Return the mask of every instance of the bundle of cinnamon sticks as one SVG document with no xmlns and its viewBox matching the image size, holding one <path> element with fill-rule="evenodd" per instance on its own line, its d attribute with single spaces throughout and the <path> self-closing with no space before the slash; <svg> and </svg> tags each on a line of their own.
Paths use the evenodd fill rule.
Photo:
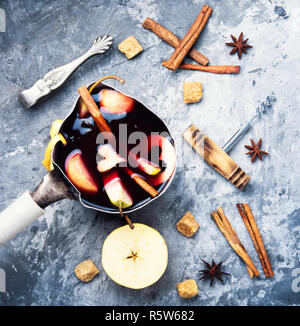
<svg viewBox="0 0 300 326">
<path fill-rule="evenodd" d="M 254 276 L 252 275 L 258 276 L 259 272 L 258 271 L 240 240 L 237 235 L 231 224 L 225 215 L 224 211 L 223 211 L 222 207 L 221 207 L 217 209 L 217 211 L 210 214 L 212 219 L 213 219 L 220 230 L 223 234 L 230 245 L 246 264 L 246 267 L 251 278 Z"/>
<path fill-rule="evenodd" d="M 210 16 L 212 12 L 212 7 L 211 9 L 208 5 L 204 5 L 196 19 L 190 29 L 187 33 L 174 52 L 168 61 L 163 61 L 163 65 L 170 69 L 176 71 L 179 66 L 183 60 L 198 38 Z"/>
<path fill-rule="evenodd" d="M 246 267 L 251 278 L 259 275 L 259 273 L 242 243 L 241 242 L 231 224 L 225 215 L 225 214 L 221 206 L 217 211 L 210 214 L 212 219 L 213 219 L 220 230 L 223 234 L 230 245 L 246 264 Z M 252 213 L 249 204 L 240 204 L 240 203 L 236 205 L 244 222 L 253 242 L 262 264 L 263 269 L 266 277 L 273 277 L 274 275 L 269 259 L 264 246 L 263 241 Z"/>
<path fill-rule="evenodd" d="M 220 74 L 229 73 L 239 73 L 240 66 L 228 66 L 224 65 L 220 66 L 212 66 L 208 65 L 209 59 L 199 52 L 192 48 L 206 24 L 212 13 L 212 8 L 204 4 L 198 16 L 185 36 L 182 40 L 180 38 L 164 27 L 150 18 L 146 18 L 142 25 L 146 29 L 154 33 L 166 42 L 175 48 L 175 50 L 168 61 L 163 61 L 163 65 L 169 69 L 175 71 L 179 68 L 197 70 Z M 199 63 L 199 65 L 193 65 L 181 64 L 187 55 Z"/>
</svg>

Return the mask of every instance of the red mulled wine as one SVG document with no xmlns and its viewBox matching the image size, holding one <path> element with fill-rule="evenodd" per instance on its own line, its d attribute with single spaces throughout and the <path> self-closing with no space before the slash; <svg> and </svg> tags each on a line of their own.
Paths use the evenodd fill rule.
<svg viewBox="0 0 300 326">
<path fill-rule="evenodd" d="M 176 160 L 173 139 L 169 136 L 167 127 L 158 117 L 141 103 L 115 90 L 111 87 L 100 84 L 91 91 L 93 98 L 115 137 L 116 143 L 111 147 L 101 147 L 102 152 L 98 148 L 104 144 L 99 144 L 99 130 L 93 118 L 80 98 L 78 100 L 75 108 L 61 126 L 60 133 L 66 138 L 67 146 L 58 143 L 53 154 L 53 160 L 60 168 L 80 193 L 82 201 L 89 206 L 109 211 L 118 211 L 114 200 L 123 185 L 125 193 L 129 196 L 126 200 L 127 204 L 124 208 L 132 209 L 140 206 L 153 198 L 143 188 L 134 181 L 133 176 L 137 175 L 154 187 L 160 193 L 174 172 Z M 145 134 L 146 141 L 142 141 L 135 135 Z M 157 161 L 152 163 L 154 154 L 157 153 Z M 115 158 L 118 163 L 114 166 Z M 143 149 L 136 152 L 136 148 Z M 137 144 L 133 143 L 136 138 Z M 99 156 L 99 152 L 104 153 Z M 111 189 L 112 185 L 116 188 Z"/>
</svg>

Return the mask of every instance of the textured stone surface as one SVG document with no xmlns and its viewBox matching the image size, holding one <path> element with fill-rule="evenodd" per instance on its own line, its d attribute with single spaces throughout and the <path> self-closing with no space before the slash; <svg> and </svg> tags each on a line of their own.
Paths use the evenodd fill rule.
<svg viewBox="0 0 300 326">
<path fill-rule="evenodd" d="M 122 89 L 142 101 L 165 120 L 177 142 L 179 166 L 174 180 L 168 191 L 154 203 L 131 215 L 133 221 L 142 222 L 158 229 L 165 238 L 169 249 L 169 265 L 165 274 L 157 284 L 138 292 L 121 287 L 110 280 L 101 268 L 101 247 L 106 236 L 123 222 L 120 218 L 86 209 L 77 202 L 64 200 L 47 208 L 47 213 L 0 251 L 0 267 L 7 272 L 6 293 L 0 293 L 0 304 L 11 305 L 277 305 L 300 304 L 299 284 L 297 276 L 300 270 L 299 127 L 300 119 L 298 111 L 300 78 L 299 43 L 300 8 L 298 0 L 230 1 L 206 1 L 214 7 L 213 14 L 196 47 L 207 56 L 212 64 L 241 64 L 241 73 L 237 75 L 217 75 L 188 71 L 171 72 L 160 64 L 172 54 L 172 48 L 141 27 L 144 18 L 148 16 L 160 22 L 182 38 L 201 9 L 203 1 L 164 1 L 142 0 L 81 1 L 1 0 L 0 7 L 6 11 L 6 32 L 0 34 L 0 114 L 0 209 L 2 210 L 27 189 L 33 189 L 46 172 L 41 164 L 51 122 L 56 119 L 65 117 L 77 97 L 76 89 L 93 81 L 106 74 L 116 74 L 128 80 Z M 197 157 L 193 156 L 190 148 L 185 145 L 183 159 L 181 134 L 192 122 L 222 146 L 239 126 L 254 113 L 257 106 L 274 90 L 277 100 L 273 111 L 261 118 L 230 154 L 251 177 L 251 183 L 244 192 L 240 192 Z M 249 202 L 256 218 L 274 269 L 275 277 L 267 280 L 263 275 L 255 280 L 250 280 L 244 264 L 232 250 L 209 217 L 209 212 L 221 205 L 258 268 L 262 271 L 259 260 L 249 236 L 235 206 L 235 202 Z M 112 49 L 103 56 L 93 57 L 76 71 L 61 89 L 32 109 L 27 110 L 18 102 L 17 95 L 22 89 L 29 87 L 49 70 L 68 62 L 83 53 L 97 36 L 107 32 L 116 38 Z M 225 271 L 233 274 L 223 283 L 216 283 L 211 289 L 208 283 L 198 282 L 200 294 L 191 300 L 184 300 L 177 295 L 176 283 L 191 278 L 198 279 L 198 271 L 202 266 L 200 257 L 209 261 L 213 258 L 224 261 Z M 100 276 L 87 285 L 79 282 L 72 271 L 80 261 L 91 258 L 100 269 Z M 240 62 L 236 56 L 229 56 L 230 48 L 223 43 L 230 41 L 230 34 L 237 36 L 242 31 L 254 47 Z M 187 210 L 191 211 L 201 226 L 195 237 L 190 239 L 183 237 L 176 229 L 176 222 Z M 183 103 L 182 83 L 188 80 L 200 80 L 203 84 L 203 100 L 190 106 Z M 263 148 L 271 154 L 262 161 L 251 164 L 243 146 L 249 143 L 249 137 L 263 138 Z M 145 50 L 137 57 L 129 61 L 117 49 L 117 43 L 134 34 Z"/>
</svg>

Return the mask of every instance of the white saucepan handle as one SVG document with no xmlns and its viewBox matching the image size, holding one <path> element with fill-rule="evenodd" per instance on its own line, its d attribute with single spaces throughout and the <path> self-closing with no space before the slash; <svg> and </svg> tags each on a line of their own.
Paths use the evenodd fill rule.
<svg viewBox="0 0 300 326">
<path fill-rule="evenodd" d="M 33 200 L 29 192 L 27 191 L 16 200 L 0 214 L 0 247 L 4 246 L 4 245 L 39 217 L 44 214 L 45 211 Z"/>
</svg>

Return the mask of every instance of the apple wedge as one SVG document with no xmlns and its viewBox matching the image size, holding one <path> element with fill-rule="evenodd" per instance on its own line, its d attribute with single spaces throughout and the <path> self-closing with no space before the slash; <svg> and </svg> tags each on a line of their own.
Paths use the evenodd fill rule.
<svg viewBox="0 0 300 326">
<path fill-rule="evenodd" d="M 127 113 L 132 111 L 134 107 L 135 101 L 134 99 L 123 94 L 117 91 L 109 89 L 105 89 L 100 92 L 100 100 L 101 110 L 108 111 L 106 112 L 118 114 L 119 113 Z"/>
<path fill-rule="evenodd" d="M 146 225 L 138 223 L 134 223 L 134 229 L 131 229 L 128 225 L 118 228 L 111 233 L 104 242 L 102 250 L 102 265 L 104 270 L 111 279 L 120 285 L 133 289 L 141 289 L 149 286 L 158 281 L 165 272 L 168 262 L 168 248 L 163 238 L 159 232 L 152 228 Z"/>
<path fill-rule="evenodd" d="M 92 175 L 89 171 L 82 157 L 82 152 L 79 150 L 73 150 L 68 156 L 65 162 L 65 169 L 67 176 L 74 186 L 78 188 L 82 192 L 90 194 L 94 194 L 98 193 L 98 186 Z"/>
<path fill-rule="evenodd" d="M 143 158 L 136 158 L 136 154 L 131 151 L 128 154 L 129 159 L 138 164 L 138 168 L 142 171 L 146 173 L 145 177 L 148 182 L 153 186 L 157 186 L 162 184 L 170 178 L 174 172 L 176 165 L 176 154 L 174 146 L 168 138 L 157 134 L 152 134 L 143 138 L 139 146 L 141 146 L 147 151 L 153 155 L 153 150 L 155 147 L 159 147 L 158 157 L 154 158 L 153 161 L 163 161 L 163 170 L 156 164 Z"/>
<path fill-rule="evenodd" d="M 113 148 L 110 144 L 103 144 L 98 147 L 98 154 L 105 158 L 97 162 L 97 168 L 99 172 L 104 172 L 108 171 L 118 164 L 122 162 L 126 162 L 126 160 L 119 155 Z"/>
<path fill-rule="evenodd" d="M 138 161 L 139 165 L 138 168 L 142 171 L 149 175 L 157 175 L 161 170 L 161 168 L 157 165 L 150 161 L 144 158 L 139 158 Z"/>
<path fill-rule="evenodd" d="M 119 208 L 120 209 L 124 209 L 132 205 L 133 204 L 133 200 L 129 193 L 126 189 L 119 176 L 118 172 L 115 170 L 111 170 L 111 171 L 101 174 L 104 186 L 104 188 L 112 204 Z"/>
<path fill-rule="evenodd" d="M 151 185 L 156 186 L 161 184 L 167 181 L 172 175 L 175 169 L 176 163 L 176 153 L 174 147 L 168 138 L 158 135 L 151 135 L 148 140 L 149 144 L 150 152 L 153 147 L 158 146 L 160 147 L 161 151 L 159 158 L 164 163 L 165 169 L 160 173 L 156 175 L 147 176 L 147 180 Z"/>
<path fill-rule="evenodd" d="M 102 144 L 104 145 L 99 145 L 98 150 L 98 154 L 104 158 L 105 159 L 99 160 L 97 162 L 97 168 L 100 172 L 104 172 L 108 171 L 118 164 L 122 162 L 126 162 L 126 160 L 118 154 L 110 144 Z M 142 171 L 149 175 L 157 175 L 161 170 L 161 168 L 157 165 L 146 159 L 142 158 L 136 158 L 131 155 L 131 159 L 138 164 L 138 168 Z"/>
<path fill-rule="evenodd" d="M 92 92 L 95 88 L 98 85 L 104 81 L 104 80 L 112 78 L 111 79 L 119 80 L 118 81 L 123 84 L 124 84 L 125 80 L 117 76 L 109 75 L 110 76 L 105 76 L 100 79 L 96 82 L 91 85 L 88 89 L 91 94 L 92 94 Z M 79 117 L 83 119 L 84 118 L 88 118 L 86 117 L 90 116 L 90 113 L 84 102 L 80 98 L 79 107 Z M 101 92 L 97 94 L 98 96 L 102 93 Z"/>
</svg>

